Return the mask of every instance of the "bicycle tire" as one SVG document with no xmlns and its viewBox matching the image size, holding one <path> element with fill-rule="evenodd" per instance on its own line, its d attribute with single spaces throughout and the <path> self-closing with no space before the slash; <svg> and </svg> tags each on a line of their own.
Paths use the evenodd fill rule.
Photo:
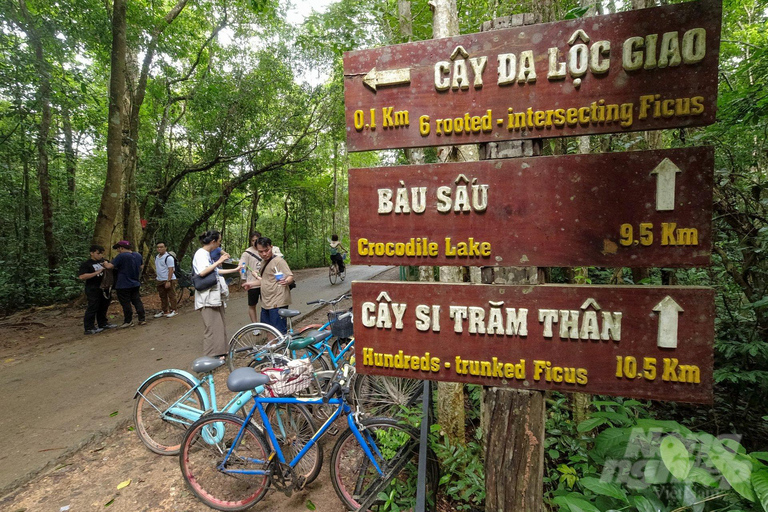
<svg viewBox="0 0 768 512">
<path fill-rule="evenodd" d="M 304 405 L 288 403 L 269 404 L 266 411 L 270 426 L 277 440 L 286 462 L 290 463 L 299 452 L 305 447 L 317 430 L 311 414 Z M 304 485 L 308 485 L 317 478 L 322 467 L 323 461 L 323 451 L 319 442 L 313 445 L 296 464 L 294 471 L 297 475 L 305 479 Z M 266 439 L 271 442 L 270 438 L 265 434 Z"/>
<path fill-rule="evenodd" d="M 348 338 L 334 338 L 330 348 L 334 358 L 338 358 L 341 351 L 345 349 L 349 344 L 354 343 L 354 337 L 350 337 Z M 354 347 L 351 347 L 344 355 L 344 360 L 348 361 L 354 353 Z M 336 367 L 337 366 L 341 363 L 337 363 Z"/>
<path fill-rule="evenodd" d="M 184 375 L 176 373 L 166 373 L 152 378 L 142 385 L 138 392 L 138 396 L 134 404 L 133 417 L 136 432 L 145 446 L 153 452 L 162 455 L 178 455 L 186 429 L 195 421 L 175 416 L 178 422 L 165 419 L 161 413 L 196 386 L 194 382 Z M 195 388 L 184 404 L 199 409 L 201 416 L 205 408 L 203 397 L 199 388 Z"/>
<path fill-rule="evenodd" d="M 359 374 L 355 376 L 354 388 L 354 397 L 361 410 L 372 416 L 396 417 L 402 413 L 404 408 L 412 407 L 421 403 L 423 388 L 423 381 L 416 379 L 410 379 L 364 374 Z"/>
<path fill-rule="evenodd" d="M 346 272 L 346 267 L 344 270 L 339 272 L 339 276 L 341 281 L 343 282 L 345 280 Z"/>
<path fill-rule="evenodd" d="M 231 372 L 240 367 L 251 366 L 254 361 L 258 364 L 262 360 L 271 358 L 273 353 L 263 347 L 268 344 L 276 342 L 282 339 L 283 335 L 271 325 L 260 323 L 253 323 L 245 326 L 236 332 L 230 340 L 227 356 L 227 363 Z"/>
<path fill-rule="evenodd" d="M 335 285 L 337 280 L 337 273 L 334 265 L 329 266 L 329 280 L 332 285 Z"/>
<path fill-rule="evenodd" d="M 261 433 L 250 423 L 246 425 L 241 440 L 235 445 L 236 437 L 244 423 L 243 419 L 231 414 L 219 413 L 206 416 L 193 423 L 185 435 L 180 453 L 179 461 L 182 474 L 187 486 L 198 499 L 211 508 L 222 511 L 235 511 L 244 510 L 252 506 L 263 498 L 271 482 L 268 474 L 256 475 L 225 473 L 219 466 L 230 449 L 232 450 L 228 460 L 228 467 L 244 470 L 266 470 L 270 453 L 269 446 Z M 207 443 L 205 434 L 216 437 L 216 442 Z"/>
<path fill-rule="evenodd" d="M 386 510 L 413 510 L 416 502 L 416 484 L 418 476 L 419 434 L 417 430 L 402 424 L 391 418 L 376 417 L 363 420 L 361 430 L 367 439 L 369 434 L 376 443 L 376 460 L 384 473 L 385 478 L 378 474 L 350 429 L 345 430 L 336 442 L 331 455 L 331 478 L 335 491 L 348 510 L 357 510 L 362 506 L 368 496 L 372 496 L 376 500 L 366 509 L 371 511 Z M 432 451 L 427 450 L 426 497 L 433 507 L 440 476 L 436 457 Z M 382 492 L 389 497 L 390 502 L 380 499 Z M 392 475 L 388 482 L 386 476 L 390 471 Z"/>
</svg>

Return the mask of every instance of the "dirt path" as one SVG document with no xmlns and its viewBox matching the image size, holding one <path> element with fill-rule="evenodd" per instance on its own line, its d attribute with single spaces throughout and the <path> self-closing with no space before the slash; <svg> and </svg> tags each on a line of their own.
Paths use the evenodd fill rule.
<svg viewBox="0 0 768 512">
<path fill-rule="evenodd" d="M 7 494 L 0 498 L 0 510 L 13 512 L 106 510 L 115 511 L 187 511 L 210 510 L 197 501 L 185 487 L 176 457 L 162 457 L 149 452 L 139 441 L 130 424 L 133 391 L 140 381 L 133 376 L 139 366 L 143 376 L 168 367 L 186 368 L 200 350 L 201 321 L 188 301 L 177 318 L 152 320 L 147 326 L 83 337 L 81 322 L 82 308 L 57 308 L 19 315 L 0 323 L 0 360 L 2 364 L 0 406 L 6 413 L 0 420 L 0 429 L 6 444 L 0 451 L 0 466 L 15 474 L 16 480 L 5 486 Z M 273 490 L 254 510 L 291 512 L 309 510 L 340 512 L 343 508 L 330 484 L 327 463 L 318 480 L 305 490 L 289 498 Z M 235 292 L 227 316 L 229 334 L 247 321 L 244 294 Z M 312 289 L 316 277 L 327 279 L 324 268 L 299 274 L 299 284 L 308 294 L 320 292 Z M 100 400 L 98 409 L 80 407 L 78 398 L 88 394 Z M 323 323 L 326 312 L 320 310 L 303 319 L 301 323 Z M 40 407 L 41 393 L 49 399 L 65 401 L 56 407 Z M 378 275 L 376 279 L 397 279 L 396 269 Z M 43 466 L 46 460 L 52 460 L 47 469 L 30 480 L 37 471 L 29 467 Z M 156 311 L 149 295 L 145 300 L 149 318 Z M 71 446 L 73 431 L 86 441 Z M 329 451 L 335 439 L 325 439 L 325 451 Z M 70 428 L 52 427 L 53 422 Z"/>
</svg>

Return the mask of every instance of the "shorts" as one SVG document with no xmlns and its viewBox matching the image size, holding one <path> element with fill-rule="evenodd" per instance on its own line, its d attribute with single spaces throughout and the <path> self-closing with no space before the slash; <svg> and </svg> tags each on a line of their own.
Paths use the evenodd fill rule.
<svg viewBox="0 0 768 512">
<path fill-rule="evenodd" d="M 260 295 L 260 288 L 252 288 L 248 290 L 248 306 L 252 307 L 257 305 L 259 301 Z"/>
</svg>

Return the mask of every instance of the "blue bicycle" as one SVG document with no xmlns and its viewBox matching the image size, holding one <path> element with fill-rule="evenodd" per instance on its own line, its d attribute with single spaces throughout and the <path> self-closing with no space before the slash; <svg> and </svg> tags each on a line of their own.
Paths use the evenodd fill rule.
<svg viewBox="0 0 768 512">
<path fill-rule="evenodd" d="M 253 406 L 245 419 L 231 414 L 210 414 L 196 421 L 185 434 L 180 454 L 181 471 L 188 487 L 203 503 L 217 510 L 228 511 L 245 510 L 261 500 L 271 485 L 288 494 L 307 485 L 308 479 L 297 468 L 339 416 L 346 415 L 348 428 L 339 437 L 331 453 L 330 472 L 334 489 L 348 510 L 412 510 L 415 504 L 419 446 L 418 432 L 411 427 L 388 418 L 363 419 L 353 411 L 348 402 L 350 377 L 355 369 L 347 364 L 335 371 L 330 388 L 323 398 L 261 397 L 259 390 L 270 383 L 270 378 L 249 368 L 240 368 L 230 374 L 227 384 L 230 390 L 238 392 L 255 389 Z M 334 412 L 310 438 L 293 438 L 294 456 L 285 453 L 270 422 L 265 406 L 324 404 L 335 406 Z M 429 450 L 426 478 L 428 495 L 432 503 L 439 479 L 437 461 Z M 256 428 L 251 420 L 257 413 L 264 423 L 263 432 Z"/>
<path fill-rule="evenodd" d="M 189 426 L 206 412 L 218 412 L 237 413 L 252 397 L 252 390 L 237 394 L 222 408 L 218 408 L 214 377 L 214 370 L 226 364 L 220 358 L 202 357 L 195 360 L 192 365 L 192 371 L 198 374 L 199 378 L 189 372 L 179 369 L 167 369 L 153 374 L 140 385 L 136 392 L 133 416 L 136 431 L 140 439 L 151 451 L 163 455 L 174 455 L 178 453 L 184 433 Z M 275 349 L 262 359 L 258 369 L 286 366 L 289 360 L 286 356 L 281 355 L 279 350 Z M 293 340 L 294 345 L 287 345 L 285 350 L 290 351 L 291 347 L 300 351 L 300 347 L 317 342 L 317 338 L 307 337 Z M 326 382 L 331 375 L 312 374 L 314 387 L 319 390 L 320 382 Z"/>
</svg>

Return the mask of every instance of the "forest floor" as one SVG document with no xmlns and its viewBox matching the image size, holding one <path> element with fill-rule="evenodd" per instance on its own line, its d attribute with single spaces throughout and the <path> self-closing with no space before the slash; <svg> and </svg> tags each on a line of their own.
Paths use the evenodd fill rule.
<svg viewBox="0 0 768 512">
<path fill-rule="evenodd" d="M 198 511 L 211 510 L 198 501 L 186 487 L 180 473 L 178 457 L 159 456 L 146 449 L 137 436 L 129 419 L 122 419 L 108 436 L 95 436 L 82 446 L 61 456 L 43 472 L 22 483 L 0 498 L 0 510 L 14 512 L 49 512 L 100 510 L 127 512 L 146 511 Z M 26 354 L 53 349 L 75 338 L 82 338 L 82 320 L 83 308 L 71 305 L 25 312 L 0 322 L 0 359 L 5 367 L 24 360 Z M 331 485 L 327 461 L 335 438 L 325 438 L 324 443 L 326 461 L 318 479 L 303 490 L 288 497 L 274 489 L 252 510 L 291 512 L 310 510 L 340 512 L 345 510 Z M 158 308 L 156 293 L 142 297 L 150 319 Z M 324 309 L 302 318 L 301 325 L 324 322 L 326 317 Z M 189 321 L 181 321 L 178 328 L 190 330 L 189 335 L 199 339 L 200 327 Z M 192 311 L 191 301 L 187 300 L 181 309 L 180 317 L 197 320 L 198 315 Z M 397 279 L 396 268 L 376 276 L 378 280 Z M 113 304 L 109 314 L 112 321 L 121 317 L 118 304 Z M 231 302 L 244 300 L 244 292 L 233 291 Z M 317 269 L 306 273 L 322 275 L 326 269 Z M 225 368 L 217 379 L 222 381 L 227 377 Z M 46 444 L 40 444 L 41 451 L 47 451 Z M 13 464 L 12 458 L 1 463 Z M 87 337 L 98 340 L 99 335 Z"/>
</svg>

